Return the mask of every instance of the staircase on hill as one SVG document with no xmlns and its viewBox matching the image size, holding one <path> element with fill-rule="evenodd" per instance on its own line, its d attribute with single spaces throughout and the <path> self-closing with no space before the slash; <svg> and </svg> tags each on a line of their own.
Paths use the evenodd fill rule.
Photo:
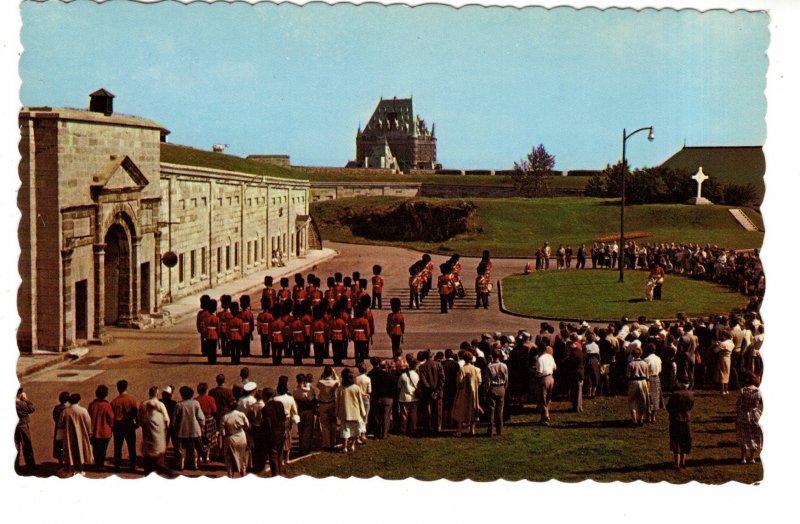
<svg viewBox="0 0 800 524">
<path fill-rule="evenodd" d="M 750 231 L 758 231 L 762 230 L 744 213 L 744 211 L 738 208 L 730 208 L 729 211 L 737 221 L 745 230 Z"/>
</svg>

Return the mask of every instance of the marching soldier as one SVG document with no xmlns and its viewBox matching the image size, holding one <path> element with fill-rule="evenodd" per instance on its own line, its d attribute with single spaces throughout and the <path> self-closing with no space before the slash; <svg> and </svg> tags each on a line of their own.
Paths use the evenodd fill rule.
<svg viewBox="0 0 800 524">
<path fill-rule="evenodd" d="M 337 301 L 336 286 L 334 277 L 327 277 L 327 290 L 325 291 L 324 298 L 328 305 L 328 309 L 332 310 Z"/>
<path fill-rule="evenodd" d="M 311 302 L 308 298 L 302 302 L 300 306 L 300 312 L 301 314 L 300 319 L 303 325 L 304 335 L 304 341 L 303 358 L 307 358 L 311 356 L 311 340 L 312 330 L 311 325 L 313 321 Z"/>
<path fill-rule="evenodd" d="M 260 337 L 262 357 L 266 358 L 270 358 L 270 346 L 269 325 L 274 319 L 270 311 L 268 297 L 263 297 L 261 300 L 262 311 L 258 316 L 256 320 L 257 330 Z"/>
<path fill-rule="evenodd" d="M 229 356 L 229 343 L 228 327 L 229 323 L 232 318 L 232 314 L 229 310 L 231 302 L 231 299 L 230 295 L 222 295 L 220 301 L 221 301 L 222 311 L 218 316 L 220 323 L 220 345 L 222 356 Z"/>
<path fill-rule="evenodd" d="M 478 309 L 482 305 L 484 309 L 488 309 L 488 305 L 489 287 L 490 281 L 485 264 L 482 261 L 477 268 L 477 276 L 475 282 L 476 300 L 475 305 L 475 309 Z"/>
<path fill-rule="evenodd" d="M 302 360 L 305 349 L 305 340 L 306 342 L 304 325 L 301 319 L 302 314 L 300 305 L 298 305 L 295 310 L 293 317 L 294 317 L 290 324 L 290 328 L 291 336 L 290 340 L 291 344 L 291 351 L 295 365 L 299 366 L 302 365 Z"/>
<path fill-rule="evenodd" d="M 283 356 L 287 358 L 292 357 L 292 332 L 291 325 L 294 320 L 293 312 L 294 304 L 291 298 L 289 298 L 282 304 L 281 319 L 284 325 L 283 330 L 284 347 L 283 345 L 284 352 Z"/>
<path fill-rule="evenodd" d="M 203 320 L 211 314 L 208 311 L 208 307 L 210 299 L 210 295 L 202 295 L 200 298 L 200 310 L 197 315 L 196 320 L 196 329 L 200 335 L 201 349 L 201 354 L 205 354 L 205 339 L 203 325 Z"/>
<path fill-rule="evenodd" d="M 372 300 L 371 307 L 374 309 L 382 309 L 382 291 L 384 284 L 384 280 L 381 274 L 383 268 L 379 265 L 373 265 L 372 290 Z"/>
<path fill-rule="evenodd" d="M 334 366 L 341 366 L 344 358 L 346 358 L 347 350 L 348 324 L 342 317 L 343 313 L 340 303 L 334 307 L 333 314 L 333 319 L 330 328 L 330 336 L 332 345 Z"/>
<path fill-rule="evenodd" d="M 291 292 L 289 289 L 289 280 L 287 277 L 281 277 L 280 282 L 281 289 L 277 293 L 278 304 L 281 305 L 286 301 L 291 299 Z"/>
<path fill-rule="evenodd" d="M 405 328 L 405 324 L 404 317 L 401 312 L 401 300 L 395 297 L 390 300 L 391 313 L 387 316 L 386 331 L 390 337 L 392 349 L 392 356 L 395 358 L 402 356 L 402 351 L 401 346 Z"/>
<path fill-rule="evenodd" d="M 251 356 L 251 342 L 253 338 L 254 326 L 254 316 L 251 310 L 250 303 L 250 295 L 242 295 L 240 298 L 241 311 L 240 316 L 243 322 L 242 356 L 249 357 Z"/>
<path fill-rule="evenodd" d="M 285 346 L 284 331 L 285 324 L 279 313 L 279 306 L 275 305 L 276 312 L 272 321 L 269 325 L 268 333 L 271 344 L 273 365 L 277 366 L 281 365 Z"/>
<path fill-rule="evenodd" d="M 240 364 L 244 334 L 244 323 L 241 317 L 238 302 L 231 302 L 230 307 L 230 314 L 232 318 L 228 321 L 229 349 L 232 364 Z"/>
<path fill-rule="evenodd" d="M 440 264 L 440 274 L 437 280 L 437 285 L 440 298 L 440 312 L 445 314 L 448 313 L 451 294 L 453 290 L 451 268 L 447 263 Z"/>
<path fill-rule="evenodd" d="M 266 298 L 268 302 L 267 303 L 268 305 L 266 309 L 272 309 L 277 302 L 277 295 L 276 291 L 273 286 L 273 276 L 265 276 L 264 283 L 265 287 L 262 291 L 262 300 Z"/>
<path fill-rule="evenodd" d="M 371 335 L 369 322 L 366 317 L 366 311 L 360 303 L 355 310 L 355 316 L 350 323 L 350 330 L 354 345 L 355 361 L 357 365 L 369 358 L 369 342 Z"/>
<path fill-rule="evenodd" d="M 410 294 L 409 309 L 420 308 L 420 295 L 423 285 L 423 278 L 418 269 L 418 265 L 414 264 L 409 269 L 409 286 Z"/>
<path fill-rule="evenodd" d="M 329 327 L 324 319 L 324 311 L 320 308 L 314 309 L 313 320 L 311 325 L 312 337 L 314 349 L 314 360 L 316 365 L 322 365 L 327 354 L 327 348 L 329 341 Z"/>
<path fill-rule="evenodd" d="M 203 341 L 203 353 L 207 358 L 209 364 L 216 364 L 217 347 L 219 342 L 220 328 L 220 323 L 219 319 L 215 313 L 217 308 L 217 301 L 213 299 L 209 299 L 207 303 L 207 315 L 203 318 L 201 326 Z"/>
<path fill-rule="evenodd" d="M 295 303 L 298 304 L 305 300 L 306 296 L 305 285 L 305 281 L 300 273 L 296 273 L 294 277 L 295 284 L 292 289 L 292 297 Z"/>
</svg>

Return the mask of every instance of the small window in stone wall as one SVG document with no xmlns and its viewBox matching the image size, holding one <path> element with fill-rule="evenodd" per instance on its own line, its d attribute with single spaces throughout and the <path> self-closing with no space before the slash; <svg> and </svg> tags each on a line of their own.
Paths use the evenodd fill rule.
<svg viewBox="0 0 800 524">
<path fill-rule="evenodd" d="M 206 276 L 207 272 L 207 248 L 202 246 L 201 251 L 201 274 Z"/>
<path fill-rule="evenodd" d="M 262 261 L 265 260 L 266 256 L 265 249 L 265 237 L 261 237 L 261 259 Z"/>
<path fill-rule="evenodd" d="M 239 196 L 236 196 L 235 199 L 235 204 L 239 206 L 240 200 Z"/>
<path fill-rule="evenodd" d="M 238 267 L 239 265 L 239 242 L 235 242 L 234 247 L 234 267 Z"/>
<path fill-rule="evenodd" d="M 184 255 L 185 254 L 181 253 L 178 258 L 178 280 L 181 285 L 184 281 Z"/>
<path fill-rule="evenodd" d="M 196 278 L 196 250 L 191 250 L 190 255 L 190 279 L 192 279 Z"/>
<path fill-rule="evenodd" d="M 229 244 L 225 249 L 226 249 L 226 255 L 225 253 L 226 263 L 226 270 L 230 270 L 231 267 L 230 246 Z"/>
<path fill-rule="evenodd" d="M 220 197 L 218 198 L 217 199 L 217 205 L 221 207 L 223 204 L 223 199 L 224 198 Z"/>
<path fill-rule="evenodd" d="M 216 251 L 217 267 L 217 274 L 223 273 L 222 272 L 222 264 L 221 247 L 218 247 Z"/>
<path fill-rule="evenodd" d="M 227 197 L 227 205 L 229 205 L 229 207 L 232 203 L 232 197 Z"/>
<path fill-rule="evenodd" d="M 251 265 L 251 243 L 249 240 L 247 243 L 247 254 L 246 263 L 248 266 Z"/>
<path fill-rule="evenodd" d="M 202 202 L 202 206 L 205 207 L 207 206 L 207 197 L 202 197 L 201 202 Z"/>
</svg>

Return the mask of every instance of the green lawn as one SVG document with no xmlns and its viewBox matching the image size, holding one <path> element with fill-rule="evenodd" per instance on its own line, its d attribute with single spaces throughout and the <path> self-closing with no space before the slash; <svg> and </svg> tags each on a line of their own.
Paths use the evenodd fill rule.
<svg viewBox="0 0 800 524">
<path fill-rule="evenodd" d="M 288 476 L 343 477 L 401 479 L 412 477 L 421 480 L 437 479 L 490 481 L 495 479 L 545 481 L 553 479 L 570 483 L 590 479 L 603 482 L 643 480 L 649 482 L 685 483 L 693 480 L 704 483 L 721 484 L 730 481 L 754 484 L 764 478 L 761 464 L 739 465 L 734 425 L 736 394 L 725 397 L 710 392 L 698 391 L 693 412 L 693 450 L 685 470 L 675 471 L 671 468 L 672 455 L 668 447 L 668 424 L 665 411 L 661 411 L 656 423 L 639 428 L 629 426 L 626 397 L 599 398 L 584 401 L 585 410 L 582 414 L 569 413 L 567 402 L 553 402 L 551 411 L 552 427 L 538 425 L 538 415 L 528 406 L 525 413 L 513 417 L 502 437 L 489 439 L 482 436 L 455 438 L 449 433 L 440 438 L 411 438 L 392 435 L 385 441 L 371 441 L 352 454 L 324 453 L 290 465 Z M 485 426 L 479 426 L 479 435 L 483 434 Z"/>
<path fill-rule="evenodd" d="M 513 275 L 504 279 L 502 285 L 505 308 L 512 312 L 544 318 L 579 320 L 616 320 L 622 317 L 637 318 L 642 315 L 650 319 L 675 318 L 677 312 L 684 312 L 690 316 L 707 315 L 711 313 L 728 313 L 733 310 L 747 306 L 747 297 L 707 281 L 698 281 L 676 275 L 668 275 L 663 286 L 662 301 L 644 302 L 644 288 L 648 273 L 644 271 L 626 271 L 624 283 L 618 283 L 618 272 L 610 270 L 573 270 L 536 272 L 528 275 Z"/>
<path fill-rule="evenodd" d="M 547 240 L 557 248 L 558 243 L 570 244 L 576 249 L 582 243 L 591 244 L 593 239 L 618 234 L 619 228 L 619 209 L 617 201 L 582 197 L 531 199 L 516 198 L 504 199 L 468 199 L 478 207 L 478 218 L 482 232 L 455 237 L 444 243 L 418 242 L 397 242 L 391 244 L 443 254 L 457 252 L 463 255 L 476 256 L 484 249 L 489 249 L 496 257 L 532 257 L 535 249 Z M 650 242 L 667 241 L 709 243 L 732 248 L 747 248 L 760 247 L 763 241 L 763 232 L 748 232 L 741 228 L 725 206 L 690 206 L 679 204 L 653 204 L 626 207 L 626 229 L 627 233 L 644 232 L 653 235 L 641 241 Z M 348 228 L 342 226 L 338 218 L 345 209 L 390 207 L 403 199 L 392 197 L 367 197 L 356 199 L 344 199 L 311 204 L 311 211 L 324 239 L 352 243 L 375 243 L 369 239 L 355 236 Z M 750 211 L 749 215 L 761 225 L 760 216 Z"/>
</svg>

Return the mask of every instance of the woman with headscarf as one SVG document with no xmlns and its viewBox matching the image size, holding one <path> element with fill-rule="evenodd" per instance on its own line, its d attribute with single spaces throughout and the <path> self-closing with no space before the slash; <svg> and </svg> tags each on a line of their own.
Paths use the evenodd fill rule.
<svg viewBox="0 0 800 524">
<path fill-rule="evenodd" d="M 456 392 L 453 409 L 453 419 L 456 421 L 457 427 L 455 436 L 460 437 L 462 426 L 467 425 L 469 429 L 470 434 L 474 435 L 475 426 L 479 413 L 481 410 L 479 403 L 479 390 L 481 382 L 481 372 L 473 364 L 473 355 L 467 352 L 464 357 L 465 364 L 458 372 L 456 384 Z"/>
</svg>

